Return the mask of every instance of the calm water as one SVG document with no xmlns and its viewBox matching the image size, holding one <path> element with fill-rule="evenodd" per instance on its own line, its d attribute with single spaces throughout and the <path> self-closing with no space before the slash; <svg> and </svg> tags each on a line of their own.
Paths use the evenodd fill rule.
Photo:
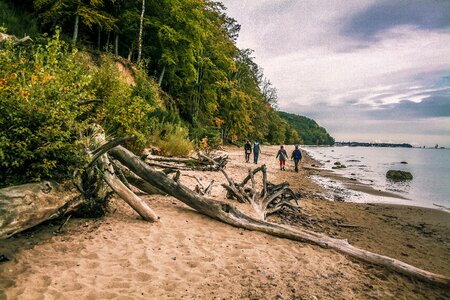
<svg viewBox="0 0 450 300">
<path fill-rule="evenodd" d="M 334 171 L 347 177 L 356 179 L 363 183 L 369 184 L 376 189 L 397 193 L 409 199 L 405 201 L 392 198 L 373 196 L 355 192 L 348 192 L 346 199 L 357 202 L 372 202 L 395 203 L 435 208 L 445 207 L 450 212 L 450 149 L 393 148 L 363 147 L 303 147 L 311 156 L 324 164 L 323 168 L 330 169 L 337 160 L 348 167 Z M 387 179 L 385 173 L 391 169 L 408 171 L 413 174 L 413 180 L 406 182 L 393 182 Z M 321 183 L 330 187 L 339 187 L 339 183 L 322 178 L 315 178 Z M 407 164 L 400 163 L 407 162 Z"/>
</svg>

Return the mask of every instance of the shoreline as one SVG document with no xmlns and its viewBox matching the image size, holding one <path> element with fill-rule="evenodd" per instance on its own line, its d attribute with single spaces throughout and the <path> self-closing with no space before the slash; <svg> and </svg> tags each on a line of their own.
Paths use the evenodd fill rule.
<svg viewBox="0 0 450 300">
<path fill-rule="evenodd" d="M 54 232 L 61 224 L 56 220 L 42 225 L 0 242 L 0 254 L 6 255 L 11 260 L 0 264 L 0 299 L 31 299 L 43 297 L 50 299 L 84 299 L 103 298 L 162 299 L 347 299 L 414 298 L 441 299 L 449 297 L 445 289 L 410 280 L 406 277 L 350 258 L 335 251 L 306 243 L 296 242 L 230 226 L 202 215 L 169 196 L 151 195 L 142 197 L 162 218 L 156 223 L 144 222 L 120 200 L 113 198 L 111 210 L 105 217 L 98 219 L 71 219 L 60 234 Z M 312 172 L 307 167 L 314 163 L 306 158 L 299 173 L 293 172 L 293 162 L 287 161 L 287 171 L 280 171 L 275 156 L 278 147 L 264 147 L 260 162 L 267 165 L 269 180 L 274 183 L 288 181 L 292 189 L 301 194 L 299 215 L 289 211 L 271 216 L 269 220 L 292 226 L 298 226 L 338 238 L 348 239 L 351 244 L 370 251 L 395 258 L 426 270 L 450 276 L 449 250 L 450 240 L 450 221 L 447 213 L 438 210 L 413 207 L 377 204 L 364 204 L 324 200 L 323 196 L 327 191 L 310 178 Z M 215 181 L 211 197 L 217 200 L 224 199 L 225 191 L 219 184 L 226 181 L 220 172 L 187 171 L 182 173 L 181 182 L 192 188 L 197 183 L 191 176 L 196 176 L 204 182 Z M 242 148 L 226 147 L 231 160 L 227 166 L 227 173 L 236 180 L 242 179 L 255 164 L 245 163 Z M 238 202 L 232 201 L 233 205 L 243 208 Z"/>
<path fill-rule="evenodd" d="M 356 198 L 355 196 L 361 196 L 364 201 L 360 201 L 353 199 L 344 199 L 345 194 L 350 194 L 343 192 L 344 196 L 337 196 L 334 200 L 352 203 L 364 203 L 369 204 L 392 205 L 408 206 L 415 207 L 433 209 L 445 212 L 450 214 L 450 208 L 443 205 L 432 203 L 425 205 L 419 202 L 414 202 L 409 198 L 395 192 L 388 191 L 377 189 L 372 186 L 368 183 L 363 183 L 356 179 L 337 173 L 332 170 L 320 168 L 324 165 L 312 157 L 308 152 L 308 150 L 302 149 L 310 162 L 310 166 L 304 166 L 304 169 L 309 171 L 311 176 L 315 176 L 319 177 L 319 180 L 312 179 L 320 185 L 331 192 L 341 192 L 339 186 L 342 185 L 345 189 L 359 193 L 360 194 L 352 195 Z M 337 182 L 339 184 L 332 184 Z"/>
</svg>

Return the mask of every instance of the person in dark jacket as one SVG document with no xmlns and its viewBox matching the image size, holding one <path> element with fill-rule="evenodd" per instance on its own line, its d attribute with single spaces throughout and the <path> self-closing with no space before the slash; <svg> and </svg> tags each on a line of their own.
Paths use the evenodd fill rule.
<svg viewBox="0 0 450 300">
<path fill-rule="evenodd" d="M 251 152 L 252 154 L 252 147 L 250 141 L 247 140 L 245 146 L 244 144 L 245 155 L 245 159 L 248 164 L 250 157 Z"/>
<path fill-rule="evenodd" d="M 285 164 L 286 160 L 288 157 L 288 155 L 283 145 L 281 145 L 279 150 L 278 151 L 276 158 L 279 158 L 280 168 L 280 170 L 285 170 Z"/>
<path fill-rule="evenodd" d="M 253 151 L 254 159 L 254 163 L 257 164 L 258 162 L 259 155 L 261 151 L 261 146 L 256 140 L 253 145 Z"/>
<path fill-rule="evenodd" d="M 294 151 L 292 152 L 291 159 L 295 160 L 294 161 L 295 168 L 295 172 L 298 172 L 298 167 L 300 160 L 301 162 L 302 156 L 301 150 L 300 150 L 298 145 L 296 145 Z"/>
</svg>

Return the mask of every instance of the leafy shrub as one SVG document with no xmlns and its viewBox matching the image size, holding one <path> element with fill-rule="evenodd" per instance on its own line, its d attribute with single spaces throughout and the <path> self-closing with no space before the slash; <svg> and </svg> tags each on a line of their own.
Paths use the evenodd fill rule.
<svg viewBox="0 0 450 300">
<path fill-rule="evenodd" d="M 0 51 L 0 186 L 50 179 L 60 180 L 70 178 L 74 170 L 84 165 L 86 161 L 84 133 L 90 124 L 96 123 L 104 127 L 109 136 L 137 135 L 137 141 L 129 146 L 136 150 L 140 150 L 148 144 L 152 131 L 150 115 L 160 103 L 157 85 L 140 73 L 134 86 L 127 84 L 119 75 L 113 59 L 109 57 L 102 58 L 100 66 L 89 65 L 76 50 L 69 51 L 57 34 L 29 47 L 14 47 L 10 44 Z M 92 99 L 101 99 L 99 101 L 81 105 Z M 174 132 L 174 136 L 181 135 L 186 137 L 186 133 Z M 166 141 L 169 145 L 173 139 L 168 135 Z"/>
<path fill-rule="evenodd" d="M 168 123 L 160 124 L 154 128 L 153 136 L 151 140 L 153 145 L 159 147 L 163 155 L 168 156 L 187 156 L 193 151 L 194 147 L 194 143 L 189 140 L 188 134 L 188 130 L 180 125 L 175 125 Z"/>
<path fill-rule="evenodd" d="M 192 129 L 191 134 L 196 144 L 200 149 L 205 150 L 211 150 L 216 149 L 222 144 L 221 131 L 220 127 L 197 127 Z"/>
<path fill-rule="evenodd" d="M 76 51 L 68 51 L 57 32 L 54 38 L 47 39 L 45 43 L 26 48 L 8 46 L 0 51 L 0 100 L 0 167 L 0 186 L 31 181 L 36 181 L 46 178 L 62 179 L 69 177 L 74 169 L 84 163 L 85 158 L 79 136 L 87 124 L 76 121 L 76 116 L 82 112 L 76 103 L 82 99 L 90 97 L 90 93 L 85 89 L 91 78 L 85 71 L 82 65 L 75 60 Z"/>
</svg>

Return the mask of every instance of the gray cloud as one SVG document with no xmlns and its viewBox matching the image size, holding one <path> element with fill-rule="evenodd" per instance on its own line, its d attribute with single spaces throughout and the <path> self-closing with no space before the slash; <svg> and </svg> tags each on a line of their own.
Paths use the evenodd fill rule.
<svg viewBox="0 0 450 300">
<path fill-rule="evenodd" d="M 278 89 L 278 103 L 281 110 L 304 115 L 315 119 L 339 140 L 372 140 L 445 144 L 449 147 L 450 125 L 449 109 L 450 71 L 450 16 L 450 0 L 301 0 L 223 0 L 231 16 L 235 17 L 242 26 L 241 33 L 237 43 L 239 47 L 254 49 L 257 63 L 264 69 L 264 73 Z"/>
<path fill-rule="evenodd" d="M 380 106 L 380 108 L 370 113 L 372 118 L 381 119 L 401 119 L 446 117 L 450 117 L 450 92 L 445 93 L 439 93 L 430 96 L 418 103 L 408 100 L 404 100 L 398 103 Z"/>
<path fill-rule="evenodd" d="M 396 26 L 405 25 L 411 25 L 419 28 L 423 30 L 439 29 L 448 28 L 450 25 L 450 1 L 446 0 L 397 0 L 393 1 L 389 0 L 379 1 L 368 8 L 357 13 L 350 18 L 350 21 L 345 24 L 342 29 L 342 34 L 352 36 L 364 40 L 370 40 L 377 39 L 378 34 Z"/>
</svg>

